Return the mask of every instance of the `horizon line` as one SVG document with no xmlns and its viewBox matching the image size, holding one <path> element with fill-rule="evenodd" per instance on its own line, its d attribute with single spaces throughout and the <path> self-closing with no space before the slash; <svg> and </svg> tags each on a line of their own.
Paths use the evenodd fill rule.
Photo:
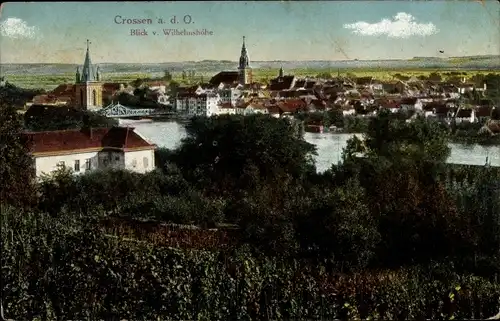
<svg viewBox="0 0 500 321">
<path fill-rule="evenodd" d="M 500 58 L 500 55 L 494 55 L 488 54 L 486 55 L 455 56 L 449 57 L 427 56 L 417 56 L 409 58 L 391 59 L 392 58 L 372 59 L 354 59 L 332 60 L 319 59 L 303 60 L 254 60 L 253 63 L 269 63 L 292 62 L 363 62 L 386 61 L 403 61 L 412 60 L 417 58 L 430 59 L 430 58 L 443 60 L 461 58 L 484 57 L 496 57 Z M 201 60 L 170 61 L 158 62 L 100 62 L 98 63 L 94 62 L 93 65 L 104 64 L 157 64 L 180 63 L 197 63 L 213 61 L 218 62 L 233 63 L 238 64 L 237 59 L 236 61 L 221 59 L 205 59 Z M 40 64 L 63 65 L 82 65 L 82 63 L 41 62 L 0 62 L 0 65 L 19 64 Z"/>
</svg>

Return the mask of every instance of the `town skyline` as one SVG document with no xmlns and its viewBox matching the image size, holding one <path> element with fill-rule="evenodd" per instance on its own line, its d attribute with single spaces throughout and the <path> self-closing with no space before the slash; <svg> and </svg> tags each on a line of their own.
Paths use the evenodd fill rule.
<svg viewBox="0 0 500 321">
<path fill-rule="evenodd" d="M 47 63 L 80 64 L 85 48 L 86 39 L 90 39 L 94 63 L 149 63 L 207 61 L 236 61 L 241 47 L 241 39 L 245 35 L 250 61 L 290 61 L 406 60 L 415 57 L 435 57 L 444 58 L 470 56 L 500 55 L 500 28 L 492 28 L 499 20 L 499 2 L 456 1 L 402 2 L 395 1 L 379 2 L 338 2 L 266 2 L 154 3 L 17 3 L 2 4 L 0 20 L 0 63 Z M 212 31 L 213 36 L 164 36 L 164 29 L 170 29 Z M 193 24 L 183 25 L 158 24 L 157 18 L 168 20 L 174 15 L 179 18 L 189 16 Z M 130 36 L 130 29 L 148 29 L 149 36 Z M 128 19 L 151 19 L 152 24 L 124 24 Z M 302 42 L 297 51 L 297 40 Z M 155 30 L 158 34 L 152 35 L 151 30 Z"/>
</svg>

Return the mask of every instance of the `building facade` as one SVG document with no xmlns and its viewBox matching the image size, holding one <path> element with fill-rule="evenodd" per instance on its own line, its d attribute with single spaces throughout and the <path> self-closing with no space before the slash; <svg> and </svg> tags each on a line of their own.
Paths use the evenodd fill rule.
<svg viewBox="0 0 500 321">
<path fill-rule="evenodd" d="M 119 127 L 111 128 L 87 128 L 79 130 L 68 130 L 25 133 L 30 143 L 30 149 L 33 157 L 37 177 L 50 173 L 62 167 L 71 169 L 74 174 L 81 174 L 93 170 L 111 168 L 124 169 L 140 173 L 145 173 L 155 169 L 155 157 L 154 153 L 156 146 L 148 142 L 131 128 Z"/>
<path fill-rule="evenodd" d="M 197 92 L 187 93 L 178 94 L 176 100 L 176 111 L 180 116 L 191 117 L 200 116 L 204 116 L 208 117 L 219 114 L 220 97 L 218 94 L 208 91 L 204 92 L 198 93 Z"/>
<path fill-rule="evenodd" d="M 77 68 L 75 86 L 75 103 L 77 108 L 88 110 L 94 110 L 102 108 L 103 104 L 103 84 L 100 80 L 100 72 L 99 67 L 95 68 L 92 64 L 90 54 L 89 46 L 90 42 L 87 39 L 87 47 L 85 59 L 81 72 L 79 68 Z"/>
</svg>

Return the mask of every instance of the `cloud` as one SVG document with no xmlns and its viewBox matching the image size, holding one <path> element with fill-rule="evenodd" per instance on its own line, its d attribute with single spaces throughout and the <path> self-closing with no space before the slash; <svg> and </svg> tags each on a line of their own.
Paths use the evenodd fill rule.
<svg viewBox="0 0 500 321">
<path fill-rule="evenodd" d="M 0 23 L 0 34 L 3 36 L 13 38 L 34 38 L 37 33 L 37 28 L 34 26 L 29 27 L 26 22 L 21 19 L 17 18 L 8 18 Z"/>
<path fill-rule="evenodd" d="M 439 31 L 435 25 L 431 23 L 423 23 L 417 22 L 413 16 L 407 13 L 400 12 L 390 19 L 383 19 L 379 22 L 374 23 L 370 23 L 363 21 L 356 22 L 351 24 L 344 24 L 343 28 L 353 30 L 353 33 L 366 36 L 374 36 L 385 35 L 391 38 L 407 38 L 411 36 L 429 36 L 438 33 Z"/>
</svg>

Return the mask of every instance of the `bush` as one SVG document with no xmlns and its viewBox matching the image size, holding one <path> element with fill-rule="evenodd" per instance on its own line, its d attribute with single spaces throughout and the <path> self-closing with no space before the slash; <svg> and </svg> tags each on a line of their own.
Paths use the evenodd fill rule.
<svg viewBox="0 0 500 321">
<path fill-rule="evenodd" d="M 16 319 L 30 319 L 37 318 L 57 320 L 82 319 L 118 320 L 122 319 L 149 320 L 160 318 L 164 320 L 181 319 L 333 319 L 349 317 L 407 318 L 414 319 L 421 317 L 433 319 L 450 318 L 484 318 L 497 313 L 500 285 L 479 277 L 454 275 L 447 266 L 427 269 L 414 269 L 346 275 L 339 275 L 328 272 L 320 265 L 312 265 L 299 261 L 286 261 L 275 258 L 255 257 L 245 250 L 226 257 L 215 252 L 189 251 L 159 247 L 151 244 L 110 238 L 74 219 L 54 219 L 42 214 L 22 213 L 12 209 L 2 212 L 2 294 L 6 316 Z"/>
</svg>

